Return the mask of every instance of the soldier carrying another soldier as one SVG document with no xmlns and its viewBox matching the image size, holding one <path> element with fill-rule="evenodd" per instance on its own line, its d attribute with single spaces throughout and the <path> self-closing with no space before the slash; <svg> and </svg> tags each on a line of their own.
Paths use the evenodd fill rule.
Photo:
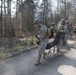
<svg viewBox="0 0 76 75">
<path fill-rule="evenodd" d="M 67 41 L 66 40 L 65 35 L 67 32 L 66 28 L 65 27 L 65 20 L 63 19 L 62 18 L 61 23 L 62 24 L 58 25 L 58 31 L 60 34 L 63 41 L 63 45 L 65 45 Z"/>
</svg>

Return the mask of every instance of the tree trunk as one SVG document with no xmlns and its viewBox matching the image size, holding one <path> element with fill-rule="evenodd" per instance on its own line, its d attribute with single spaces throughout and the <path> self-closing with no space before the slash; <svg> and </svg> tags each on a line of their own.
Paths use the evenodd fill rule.
<svg viewBox="0 0 76 75">
<path fill-rule="evenodd" d="M 6 25 L 7 27 L 6 15 L 6 11 L 5 0 L 4 1 L 4 13 L 5 17 L 4 20 L 5 32 L 5 37 L 7 34 L 6 35 L 7 29 Z"/>
<path fill-rule="evenodd" d="M 4 0 L 1 0 L 1 24 L 0 28 L 1 36 L 3 35 L 2 30 L 2 14 L 3 16 L 2 12 L 2 9 L 3 5 L 2 7 L 3 1 Z"/>
<path fill-rule="evenodd" d="M 15 35 L 12 24 L 11 15 L 11 0 L 9 0 L 7 1 L 8 9 L 8 15 L 9 27 L 9 32 L 11 37 L 15 37 Z"/>
<path fill-rule="evenodd" d="M 66 0 L 65 1 L 65 20 L 67 20 L 66 11 L 66 4 L 67 6 Z"/>
</svg>

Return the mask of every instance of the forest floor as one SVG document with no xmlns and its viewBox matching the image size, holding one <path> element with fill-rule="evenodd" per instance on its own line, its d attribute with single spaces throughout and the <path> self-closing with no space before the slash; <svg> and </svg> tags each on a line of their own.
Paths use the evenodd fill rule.
<svg viewBox="0 0 76 75">
<path fill-rule="evenodd" d="M 35 42 L 35 38 L 31 38 L 33 37 L 27 39 L 25 38 L 0 38 L 0 59 L 4 59 L 12 56 L 17 55 L 24 52 L 37 47 L 36 43 Z"/>
</svg>

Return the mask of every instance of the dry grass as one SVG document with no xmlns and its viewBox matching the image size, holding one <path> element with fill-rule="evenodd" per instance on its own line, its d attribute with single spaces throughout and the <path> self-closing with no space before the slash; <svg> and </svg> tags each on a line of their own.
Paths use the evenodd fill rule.
<svg viewBox="0 0 76 75">
<path fill-rule="evenodd" d="M 34 46 L 36 44 L 35 41 L 36 39 L 33 37 L 24 38 L 26 37 L 22 38 L 0 38 L 0 59 L 11 55 L 11 54 L 20 52 L 29 48 L 32 46 Z"/>
</svg>

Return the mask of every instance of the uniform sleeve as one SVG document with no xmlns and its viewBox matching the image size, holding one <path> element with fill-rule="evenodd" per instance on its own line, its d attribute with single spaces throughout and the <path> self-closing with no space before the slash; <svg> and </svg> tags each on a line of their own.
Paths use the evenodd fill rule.
<svg viewBox="0 0 76 75">
<path fill-rule="evenodd" d="M 62 26 L 60 24 L 57 29 L 57 32 L 60 32 L 62 30 Z"/>
<path fill-rule="evenodd" d="M 67 32 L 67 27 L 65 26 L 63 30 L 62 26 L 59 26 L 58 31 L 59 32 L 66 34 L 68 31 Z"/>
</svg>

